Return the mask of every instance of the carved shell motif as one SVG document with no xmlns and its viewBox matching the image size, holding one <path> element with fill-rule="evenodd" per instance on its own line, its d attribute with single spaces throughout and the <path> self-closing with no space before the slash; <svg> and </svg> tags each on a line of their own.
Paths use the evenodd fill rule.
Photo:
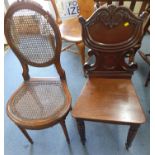
<svg viewBox="0 0 155 155">
<path fill-rule="evenodd" d="M 99 9 L 101 10 L 97 12 L 96 16 L 97 16 L 96 18 L 92 18 L 91 22 L 88 23 L 88 26 L 90 26 L 96 23 L 96 22 L 100 22 L 106 26 L 110 28 L 112 28 L 116 26 L 125 21 L 127 21 L 133 24 L 136 24 L 137 22 L 137 21 L 134 16 L 133 17 L 130 13 L 130 10 L 128 10 L 128 13 L 126 9 L 127 8 L 119 7 L 119 9 L 115 6 L 114 5 L 110 5 L 110 6 L 107 7 L 109 8 L 103 7 Z"/>
</svg>

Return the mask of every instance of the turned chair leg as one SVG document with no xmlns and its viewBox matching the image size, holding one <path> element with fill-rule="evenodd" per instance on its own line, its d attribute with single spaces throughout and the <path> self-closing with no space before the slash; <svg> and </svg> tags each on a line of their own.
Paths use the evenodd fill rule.
<svg viewBox="0 0 155 155">
<path fill-rule="evenodd" d="M 129 147 L 131 147 L 131 145 L 135 137 L 137 132 L 140 125 L 138 124 L 134 125 L 131 125 L 128 132 L 127 141 L 125 145 L 126 145 L 126 148 L 128 151 Z"/>
<path fill-rule="evenodd" d="M 18 127 L 27 139 L 32 145 L 33 143 L 33 142 L 31 138 L 25 129 L 17 125 Z"/>
<path fill-rule="evenodd" d="M 62 128 L 66 138 L 68 144 L 70 144 L 70 140 L 68 134 L 65 122 L 65 120 L 61 120 L 60 124 Z"/>
<path fill-rule="evenodd" d="M 81 60 L 83 66 L 85 62 L 85 47 L 83 42 L 80 42 L 76 43 L 76 44 L 79 50 L 81 56 Z"/>
<path fill-rule="evenodd" d="M 85 125 L 83 120 L 76 119 L 78 130 L 81 140 L 82 144 L 85 145 L 86 138 L 85 137 Z"/>
</svg>

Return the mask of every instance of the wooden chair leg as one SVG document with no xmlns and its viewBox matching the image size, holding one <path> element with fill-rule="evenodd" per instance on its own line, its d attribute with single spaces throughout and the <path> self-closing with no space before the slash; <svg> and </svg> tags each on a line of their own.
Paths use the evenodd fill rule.
<svg viewBox="0 0 155 155">
<path fill-rule="evenodd" d="M 68 134 L 65 122 L 65 120 L 61 120 L 60 124 L 62 128 L 66 138 L 68 144 L 70 144 L 70 140 Z"/>
<path fill-rule="evenodd" d="M 131 125 L 128 132 L 127 141 L 125 145 L 126 145 L 126 148 L 128 151 L 129 147 L 131 147 L 131 145 L 133 141 L 133 140 L 135 137 L 137 132 L 140 125 L 138 124 L 134 125 Z"/>
<path fill-rule="evenodd" d="M 31 144 L 33 144 L 33 142 L 31 138 L 25 129 L 17 125 L 18 127 L 21 131 Z"/>
<path fill-rule="evenodd" d="M 150 70 L 148 74 L 147 73 L 147 78 L 145 83 L 145 87 L 147 87 L 150 80 Z"/>
<path fill-rule="evenodd" d="M 85 125 L 83 120 L 76 119 L 78 130 L 81 140 L 82 144 L 85 145 L 86 138 L 85 137 Z"/>
<path fill-rule="evenodd" d="M 83 42 L 78 42 L 80 43 L 76 43 L 77 46 L 79 50 L 81 56 L 81 60 L 83 66 L 85 62 L 85 47 Z"/>
<path fill-rule="evenodd" d="M 72 106 L 70 106 L 70 111 L 72 111 Z"/>
</svg>

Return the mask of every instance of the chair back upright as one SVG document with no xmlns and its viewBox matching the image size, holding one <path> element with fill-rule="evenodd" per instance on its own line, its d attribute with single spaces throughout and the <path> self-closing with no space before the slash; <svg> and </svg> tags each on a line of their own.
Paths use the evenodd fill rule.
<svg viewBox="0 0 155 155">
<path fill-rule="evenodd" d="M 90 76 L 97 76 L 119 78 L 131 78 L 133 71 L 137 68 L 137 64 L 134 62 L 134 58 L 136 51 L 140 48 L 144 30 L 143 22 L 143 18 L 145 14 L 146 17 L 147 12 L 142 15 L 141 18 L 136 17 L 132 12 L 132 11 L 127 8 L 123 6 L 119 6 L 117 7 L 113 5 L 109 5 L 108 7 L 102 7 L 95 11 L 93 15 L 87 20 L 82 17 L 79 18 L 80 22 L 82 26 L 82 37 L 84 42 L 86 46 L 90 49 L 88 53 L 89 57 L 95 57 L 94 62 L 87 61 L 84 66 L 85 73 Z M 128 61 L 127 56 L 130 55 L 130 61 Z"/>
<path fill-rule="evenodd" d="M 50 65 L 55 64 L 56 67 L 61 79 L 65 79 L 65 74 L 61 66 L 60 61 L 61 44 L 62 44 L 60 32 L 58 27 L 55 21 L 49 13 L 42 9 L 42 7 L 38 4 L 32 1 L 18 1 L 11 5 L 11 6 L 8 10 L 5 16 L 4 26 L 4 30 L 7 41 L 9 45 L 13 51 L 20 61 L 23 68 L 23 76 L 24 80 L 29 80 L 30 76 L 29 75 L 28 65 L 34 66 L 37 67 L 45 67 Z"/>
<path fill-rule="evenodd" d="M 79 8 L 79 15 L 85 18 L 86 19 L 90 17 L 94 11 L 94 7 L 95 3 L 94 0 L 77 0 Z"/>
</svg>

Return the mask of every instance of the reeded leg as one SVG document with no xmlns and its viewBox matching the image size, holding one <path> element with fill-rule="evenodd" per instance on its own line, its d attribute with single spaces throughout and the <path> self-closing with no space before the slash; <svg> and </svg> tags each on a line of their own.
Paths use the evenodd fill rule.
<svg viewBox="0 0 155 155">
<path fill-rule="evenodd" d="M 135 137 L 137 132 L 140 125 L 138 124 L 136 125 L 131 125 L 128 132 L 127 141 L 125 145 L 126 145 L 126 148 L 128 151 L 129 147 L 131 147 L 132 142 Z"/>
<path fill-rule="evenodd" d="M 65 122 L 65 120 L 61 120 L 61 122 L 60 123 L 66 138 L 68 144 L 70 144 L 70 140 L 68 134 Z"/>
<path fill-rule="evenodd" d="M 83 42 L 78 42 L 80 43 L 76 43 L 77 46 L 80 52 L 82 65 L 84 65 L 85 61 L 85 47 Z"/>
<path fill-rule="evenodd" d="M 18 127 L 21 131 L 31 144 L 33 144 L 33 142 L 31 138 L 25 129 L 17 125 Z"/>
<path fill-rule="evenodd" d="M 76 119 L 77 123 L 77 125 L 79 133 L 81 140 L 82 144 L 85 145 L 86 138 L 85 137 L 85 125 L 83 120 Z"/>
</svg>

